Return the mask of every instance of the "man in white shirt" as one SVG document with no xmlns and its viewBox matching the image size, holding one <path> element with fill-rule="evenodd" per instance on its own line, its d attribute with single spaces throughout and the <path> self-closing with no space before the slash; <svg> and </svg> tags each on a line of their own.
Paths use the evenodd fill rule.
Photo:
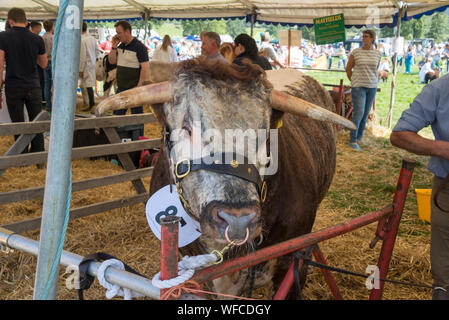
<svg viewBox="0 0 449 320">
<path fill-rule="evenodd" d="M 428 58 L 426 62 L 421 68 L 419 74 L 419 79 L 421 83 L 426 83 L 426 84 L 431 81 L 438 78 L 439 76 L 439 71 L 431 69 L 432 58 Z"/>
<path fill-rule="evenodd" d="M 90 111 L 93 107 L 95 103 L 94 98 L 94 88 L 96 85 L 96 78 L 95 71 L 96 59 L 100 51 L 96 39 L 87 33 L 87 26 L 86 22 L 83 22 L 80 50 L 80 58 L 79 71 L 80 87 L 82 91 L 84 105 L 89 106 L 81 111 Z"/>
<path fill-rule="evenodd" d="M 279 66 L 281 68 L 286 68 L 279 60 L 276 53 L 270 43 L 270 37 L 268 33 L 266 33 L 261 36 L 261 44 L 259 50 L 259 54 L 269 59 L 270 63 L 275 66 Z"/>
</svg>

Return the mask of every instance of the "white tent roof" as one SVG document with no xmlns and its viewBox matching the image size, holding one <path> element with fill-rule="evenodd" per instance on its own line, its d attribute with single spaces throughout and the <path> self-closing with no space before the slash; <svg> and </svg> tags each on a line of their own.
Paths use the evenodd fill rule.
<svg viewBox="0 0 449 320">
<path fill-rule="evenodd" d="M 392 24 L 399 5 L 404 4 L 409 5 L 407 18 L 444 7 L 449 5 L 449 0 L 413 0 L 409 1 L 391 0 L 188 0 L 84 0 L 84 20 L 105 20 L 142 18 L 144 11 L 149 12 L 150 18 L 189 19 L 232 18 L 248 17 L 253 11 L 257 22 L 265 22 L 312 25 L 314 18 L 343 13 L 345 18 L 345 25 Z M 0 0 L 0 18 L 6 18 L 7 11 L 13 6 L 22 8 L 26 11 L 28 19 L 56 19 L 59 0 Z"/>
</svg>

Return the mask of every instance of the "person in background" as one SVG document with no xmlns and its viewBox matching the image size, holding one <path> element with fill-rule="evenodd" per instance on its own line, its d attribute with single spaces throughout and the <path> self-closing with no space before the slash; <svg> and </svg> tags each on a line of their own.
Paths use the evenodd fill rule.
<svg viewBox="0 0 449 320">
<path fill-rule="evenodd" d="M 46 102 L 46 107 L 47 111 L 52 112 L 52 57 L 53 41 L 54 25 L 51 20 L 45 20 L 43 23 L 45 31 L 46 31 L 42 37 L 44 41 L 47 58 L 48 62 L 47 67 L 43 70 L 44 80 L 44 98 Z"/>
<path fill-rule="evenodd" d="M 433 180 L 431 200 L 431 232 L 430 255 L 431 270 L 433 282 L 432 300 L 449 300 L 449 169 L 449 89 L 449 74 L 445 76 L 432 82 L 424 87 L 421 92 L 410 105 L 409 109 L 405 110 L 396 124 L 390 136 L 390 140 L 393 145 L 419 155 L 430 156 L 430 160 L 428 164 L 428 169 L 433 175 Z M 427 126 L 431 126 L 435 139 L 428 139 L 421 136 L 417 133 Z"/>
<path fill-rule="evenodd" d="M 234 52 L 236 57 L 232 63 L 239 65 L 243 65 L 244 59 L 248 59 L 253 63 L 259 65 L 262 69 L 267 70 L 271 70 L 272 68 L 267 58 L 259 55 L 257 45 L 253 38 L 246 34 L 240 34 L 235 38 L 234 43 L 234 48 L 235 46 Z"/>
<path fill-rule="evenodd" d="M 34 20 L 29 23 L 29 27 L 30 31 L 39 36 L 41 31 L 42 31 L 42 26 L 40 22 Z M 38 65 L 37 65 L 39 80 L 42 93 L 42 98 L 44 98 L 44 88 L 45 84 L 44 79 L 44 70 Z M 43 99 L 42 103 L 44 104 L 46 103 Z"/>
<path fill-rule="evenodd" d="M 374 30 L 364 30 L 362 33 L 362 47 L 353 50 L 349 57 L 346 71 L 348 78 L 351 82 L 351 93 L 353 104 L 353 115 L 352 120 L 358 129 L 350 131 L 350 137 L 349 146 L 356 150 L 361 151 L 359 144 L 366 145 L 363 139 L 366 123 L 376 95 L 378 82 L 378 70 L 381 58 L 381 53 L 375 48 L 374 43 L 376 38 L 376 34 Z"/>
<path fill-rule="evenodd" d="M 204 55 L 209 59 L 216 59 L 223 62 L 227 62 L 227 61 L 221 54 L 219 50 L 221 42 L 221 40 L 219 34 L 215 32 L 206 32 L 203 36 L 202 44 L 201 48 Z"/>
<path fill-rule="evenodd" d="M 419 79 L 421 83 L 425 83 L 426 84 L 438 78 L 439 76 L 439 72 L 438 68 L 437 70 L 432 69 L 431 65 L 432 63 L 432 58 L 427 58 L 426 61 L 421 68 L 419 74 Z"/>
<path fill-rule="evenodd" d="M 96 80 L 95 69 L 96 59 L 99 53 L 99 50 L 96 39 L 87 33 L 87 23 L 83 22 L 82 28 L 82 32 L 80 50 L 79 76 L 80 82 L 80 87 L 82 91 L 84 105 L 87 105 L 87 108 L 81 110 L 84 111 L 89 111 L 93 108 L 95 104 L 94 97 L 94 88 L 96 85 Z"/>
<path fill-rule="evenodd" d="M 265 57 L 270 60 L 271 58 L 272 62 L 271 61 L 272 65 L 277 66 L 281 68 L 286 68 L 286 66 L 280 62 L 278 58 L 276 53 L 270 43 L 270 37 L 268 32 L 267 32 L 261 36 L 261 42 L 259 50 L 259 54 Z"/>
<path fill-rule="evenodd" d="M 406 53 L 404 63 L 405 61 L 405 73 L 410 74 L 411 74 L 411 67 L 413 64 L 413 60 L 414 60 L 412 51 L 413 49 L 413 47 L 411 46 L 409 46 Z"/>
<path fill-rule="evenodd" d="M 343 69 L 346 69 L 347 60 L 347 56 L 346 51 L 343 45 L 340 45 L 338 51 L 337 49 L 338 63 L 338 69 L 340 69 L 340 66 L 342 62 L 343 64 Z"/>
<path fill-rule="evenodd" d="M 112 46 L 111 37 L 109 34 L 106 38 L 106 41 L 105 41 L 98 45 L 100 49 L 103 53 L 108 54 L 110 53 Z"/>
<path fill-rule="evenodd" d="M 122 20 L 115 23 L 116 34 L 112 39 L 112 48 L 110 54 L 108 55 L 109 63 L 113 64 L 117 64 L 116 78 L 117 82 L 117 87 L 116 94 L 126 90 L 144 85 L 149 77 L 149 57 L 147 49 L 140 41 L 132 36 L 132 26 L 126 21 Z M 131 114 L 138 114 L 143 113 L 143 106 L 131 107 Z M 112 111 L 116 115 L 125 115 L 127 110 L 126 108 Z M 139 136 L 143 136 L 143 125 Z"/>
<path fill-rule="evenodd" d="M 175 49 L 173 48 L 171 39 L 169 35 L 165 35 L 163 39 L 162 44 L 155 49 L 152 59 L 161 61 L 170 62 L 177 62 L 178 60 L 177 54 Z"/>
<path fill-rule="evenodd" d="M 331 69 L 332 67 L 332 58 L 334 54 L 334 50 L 332 45 L 328 45 L 327 49 L 325 51 L 326 56 L 328 60 L 328 69 Z"/>
<path fill-rule="evenodd" d="M 36 35 L 26 28 L 27 22 L 25 11 L 20 8 L 11 8 L 8 12 L 7 19 L 12 29 L 0 33 L 0 89 L 5 83 L 5 93 L 8 110 L 12 122 L 24 122 L 24 104 L 25 104 L 30 122 L 42 111 L 42 100 L 41 91 L 37 69 L 37 64 L 42 68 L 46 68 L 47 64 L 47 60 L 44 41 L 41 37 Z M 38 133 L 31 142 L 30 152 L 39 152 L 44 151 L 44 139 L 42 133 Z M 4 81 L 3 79 L 3 70 L 6 61 L 6 73 Z M 16 140 L 20 137 L 16 134 L 15 138 Z M 27 147 L 23 152 L 28 152 Z M 37 168 L 43 168 L 40 164 Z"/>
<path fill-rule="evenodd" d="M 446 61 L 446 73 L 448 73 L 449 71 L 449 44 L 448 42 L 445 46 L 445 47 L 442 53 L 443 57 Z"/>
<path fill-rule="evenodd" d="M 382 61 L 379 66 L 378 72 L 379 82 L 382 80 L 384 82 L 386 82 L 388 78 L 390 71 L 390 66 L 389 59 L 385 57 Z"/>
<path fill-rule="evenodd" d="M 31 32 L 32 32 L 37 35 L 41 35 L 40 34 L 42 30 L 42 24 L 40 22 L 36 21 L 31 21 L 30 24 L 30 28 Z"/>
<path fill-rule="evenodd" d="M 224 43 L 220 46 L 219 50 L 222 55 L 228 62 L 228 63 L 232 63 L 234 60 L 236 56 L 234 52 L 234 48 L 233 44 L 229 43 Z"/>
</svg>

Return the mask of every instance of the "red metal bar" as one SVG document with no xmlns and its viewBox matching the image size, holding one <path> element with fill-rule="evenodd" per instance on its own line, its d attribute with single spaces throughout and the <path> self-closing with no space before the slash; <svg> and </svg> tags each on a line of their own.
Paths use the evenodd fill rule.
<svg viewBox="0 0 449 320">
<path fill-rule="evenodd" d="M 276 293 L 273 298 L 273 300 L 284 300 L 286 297 L 290 289 L 294 282 L 294 274 L 293 270 L 294 266 L 294 262 L 292 262 L 285 276 Z M 302 258 L 301 261 L 302 263 Z"/>
<path fill-rule="evenodd" d="M 160 280 L 167 280 L 178 276 L 178 240 L 179 226 L 180 218 L 176 216 L 167 216 L 160 219 L 161 223 L 161 273 Z M 161 289 L 160 294 L 161 298 L 165 294 L 168 289 Z"/>
<path fill-rule="evenodd" d="M 395 194 L 393 200 L 393 206 L 394 208 L 393 213 L 389 219 L 390 229 L 385 235 L 383 242 L 378 262 L 379 272 L 379 278 L 386 278 L 398 230 L 406 198 L 409 188 L 415 164 L 415 161 L 403 159 L 402 168 L 398 180 Z M 372 290 L 370 294 L 370 300 L 376 300 L 381 299 L 383 291 L 384 282 L 380 280 L 379 287 Z"/>
<path fill-rule="evenodd" d="M 331 271 L 320 268 L 320 270 L 333 295 L 336 300 L 343 300 L 343 298 L 338 288 L 338 286 L 331 272 Z M 317 247 L 312 252 L 315 258 L 316 262 L 327 265 L 327 263 L 323 254 L 318 245 L 314 246 Z"/>
<path fill-rule="evenodd" d="M 343 79 L 340 79 L 340 83 L 338 91 L 337 108 L 337 114 L 340 115 L 341 115 L 341 111 L 343 96 L 344 89 L 343 86 Z"/>
<path fill-rule="evenodd" d="M 282 242 L 282 243 L 261 249 L 246 256 L 225 262 L 219 265 L 210 267 L 197 271 L 192 280 L 201 283 L 213 280 L 227 274 L 241 270 L 268 260 L 276 258 L 310 246 L 323 241 L 349 232 L 377 221 L 383 217 L 392 213 L 393 209 L 392 204 L 382 209 L 334 226 L 330 227 L 308 234 Z"/>
<path fill-rule="evenodd" d="M 341 116 L 342 114 L 342 104 L 344 92 L 343 81 L 343 79 L 340 79 L 339 89 L 338 90 L 337 109 L 337 114 Z M 342 127 L 341 125 L 336 125 L 337 131 L 341 131 Z"/>
</svg>

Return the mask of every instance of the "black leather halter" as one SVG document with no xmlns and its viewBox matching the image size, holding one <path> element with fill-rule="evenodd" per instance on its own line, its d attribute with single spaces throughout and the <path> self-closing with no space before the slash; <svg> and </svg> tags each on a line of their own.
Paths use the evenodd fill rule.
<svg viewBox="0 0 449 320">
<path fill-rule="evenodd" d="M 244 163 L 239 163 L 237 159 L 240 157 L 235 153 L 223 153 L 218 157 L 204 157 L 195 161 L 196 160 L 185 159 L 178 162 L 175 167 L 175 176 L 180 179 L 181 179 L 191 172 L 199 170 L 206 170 L 218 173 L 227 174 L 240 178 L 253 183 L 258 187 L 259 192 L 262 187 L 263 181 L 256 166 L 249 163 L 247 157 L 241 157 Z M 228 159 L 228 163 L 224 162 Z"/>
<path fill-rule="evenodd" d="M 179 182 L 191 172 L 201 170 L 206 170 L 218 173 L 230 175 L 246 180 L 255 184 L 260 197 L 262 204 L 265 200 L 267 192 L 267 185 L 263 178 L 259 173 L 258 169 L 254 164 L 250 164 L 247 158 L 239 155 L 234 152 L 232 153 L 222 153 L 219 155 L 210 156 L 192 160 L 187 158 L 179 161 L 175 164 L 174 172 L 177 182 Z M 167 136 L 165 138 L 166 141 L 167 151 L 170 152 L 172 146 Z M 239 160 L 243 160 L 243 163 L 240 163 Z M 166 130 L 166 135 L 170 134 Z"/>
</svg>

